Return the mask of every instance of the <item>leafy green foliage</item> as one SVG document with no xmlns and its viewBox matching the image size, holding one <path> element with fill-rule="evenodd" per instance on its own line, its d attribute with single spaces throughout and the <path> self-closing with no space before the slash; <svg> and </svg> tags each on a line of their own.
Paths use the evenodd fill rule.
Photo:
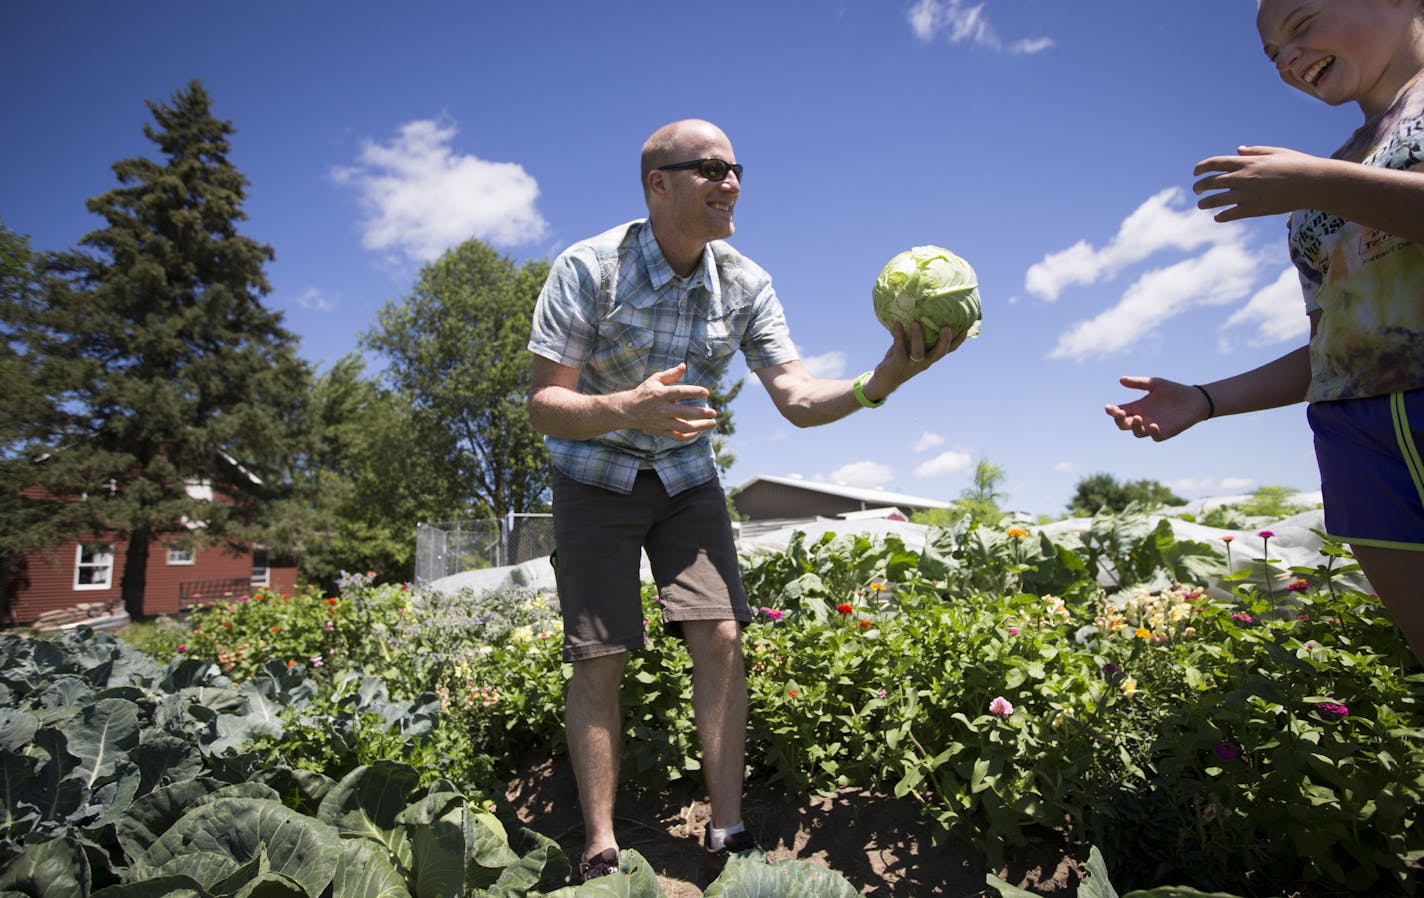
<svg viewBox="0 0 1424 898">
<path fill-rule="evenodd" d="M 7 473 L 14 488 L 37 487 L 47 503 L 47 522 L 60 521 L 70 534 L 112 532 L 129 542 L 121 589 L 130 614 L 139 614 L 148 549 L 154 541 L 256 537 L 264 512 L 284 488 L 285 458 L 301 448 L 303 435 L 294 425 L 306 390 L 307 370 L 296 354 L 296 340 L 261 300 L 270 289 L 263 270 L 274 251 L 239 232 L 247 180 L 227 159 L 232 124 L 212 117 L 210 98 L 196 80 L 165 104 L 149 103 L 154 122 L 144 130 L 164 159 L 130 158 L 113 165 L 120 186 L 88 201 L 105 226 L 84 236 L 78 249 L 43 260 L 42 301 L 5 325 L 30 366 L 29 375 L 48 410 L 20 435 L 27 454 L 45 462 Z M 220 503 L 189 494 L 189 484 L 205 483 L 232 500 Z"/>
<path fill-rule="evenodd" d="M 1110 473 L 1097 473 L 1084 478 L 1077 484 L 1073 498 L 1069 501 L 1069 511 L 1076 516 L 1092 516 L 1103 510 L 1120 513 L 1134 503 L 1147 509 L 1184 504 L 1185 500 L 1175 494 L 1167 487 L 1154 480 L 1143 479 L 1122 484 Z"/>
<path fill-rule="evenodd" d="M 411 294 L 380 309 L 377 326 L 364 337 L 364 344 L 389 360 L 384 376 L 395 392 L 410 405 L 417 433 L 423 435 L 422 450 L 432 470 L 439 472 L 448 495 L 467 499 L 469 505 L 446 518 L 496 517 L 543 508 L 548 490 L 549 469 L 546 449 L 528 421 L 531 358 L 526 348 L 534 305 L 547 273 L 547 263 L 535 260 L 519 266 L 473 238 L 423 267 Z"/>
<path fill-rule="evenodd" d="M 1116 894 L 1108 880 L 1146 895 L 1203 894 L 1162 881 L 1250 894 L 1291 892 L 1309 881 L 1376 894 L 1403 884 L 1409 859 L 1424 849 L 1424 674 L 1376 600 L 1336 582 L 1353 567 L 1344 548 L 1332 543 L 1283 595 L 1265 594 L 1226 575 L 1224 561 L 1130 511 L 1099 514 L 1082 538 L 1056 540 L 1019 528 L 933 529 L 919 552 L 897 539 L 848 534 L 794 538 L 784 551 L 743 558 L 743 576 L 757 616 L 744 633 L 751 704 L 751 776 L 812 792 L 855 786 L 917 799 L 939 832 L 968 835 L 994 859 L 1044 825 L 1098 847 L 1083 894 Z M 16 809 L 6 833 L 31 824 L 30 782 L 57 784 L 43 793 L 119 822 L 119 837 L 147 849 L 196 802 L 188 792 L 111 811 L 81 795 L 123 775 L 136 711 L 145 770 L 173 765 L 214 783 L 182 788 L 247 800 L 278 794 L 289 808 L 363 835 L 362 875 L 417 891 L 463 868 L 466 882 L 532 883 L 553 868 L 556 849 L 489 839 L 483 873 L 455 862 L 453 831 L 440 828 L 459 804 L 460 831 L 480 832 L 481 801 L 435 798 L 451 790 L 477 797 L 509 758 L 562 746 L 563 666 L 556 618 L 547 598 L 524 590 L 493 596 L 442 596 L 357 575 L 343 578 L 341 595 L 214 607 L 202 629 L 248 639 L 272 625 L 323 639 L 325 619 L 347 614 L 359 639 L 328 652 L 342 667 L 293 665 L 273 656 L 237 688 L 214 688 L 221 668 L 187 653 L 157 677 L 185 693 L 182 701 L 148 699 L 125 690 L 123 663 L 91 647 L 82 666 L 36 648 L 49 672 L 32 686 L 33 662 L 8 664 L 24 714 L 0 714 L 0 749 L 37 746 L 1 770 Z M 643 595 L 649 645 L 630 656 L 624 690 L 624 776 L 649 787 L 699 778 L 686 649 L 664 633 L 655 586 Z M 658 894 L 629 853 L 624 875 L 556 894 Z M 146 736 L 149 705 L 191 746 Z M 222 868 L 240 878 L 271 873 L 246 850 Z M 758 864 L 719 888 L 756 888 L 776 865 Z M 27 709 L 88 703 L 92 711 L 39 715 Z M 60 844 L 44 863 L 78 861 Z M 774 874 L 794 878 L 827 875 L 805 867 Z M 420 837 L 399 828 L 414 824 L 433 827 Z M 268 653 L 310 652 L 306 643 Z M 418 861 L 444 845 L 443 860 Z M 210 625 L 233 614 L 234 628 Z"/>
<path fill-rule="evenodd" d="M 310 453 L 293 457 L 291 479 L 301 487 L 276 518 L 285 529 L 280 542 L 300 541 L 299 573 L 303 581 L 334 593 L 342 569 L 358 566 L 364 570 L 377 570 L 389 581 L 413 578 L 414 550 L 410 536 L 418 521 L 447 520 L 468 507 L 439 475 L 440 467 L 423 450 L 430 442 L 422 432 L 409 402 L 365 374 L 365 361 L 354 353 L 338 360 L 315 379 L 306 408 L 313 445 Z"/>
<path fill-rule="evenodd" d="M 1007 476 L 1002 468 L 985 459 L 981 459 L 976 466 L 973 485 L 961 491 L 960 497 L 948 508 L 919 510 L 913 513 L 911 519 L 916 523 L 948 528 L 996 527 L 1003 519 L 1005 514 L 999 504 L 1005 495 L 999 488 Z"/>
<path fill-rule="evenodd" d="M 271 720 L 271 707 L 295 708 L 313 696 L 307 680 L 277 664 L 234 691 L 212 666 L 178 658 L 165 667 L 108 636 L 80 630 L 54 642 L 0 636 L 0 684 L 10 701 L 0 714 L 0 787 L 6 792 L 5 817 L 0 820 L 0 891 L 22 895 L 185 896 L 287 895 L 296 898 L 399 898 L 403 896 L 648 896 L 663 895 L 648 864 L 635 850 L 622 852 L 621 875 L 567 887 L 571 865 L 553 840 L 522 827 L 512 835 L 484 802 L 471 798 L 446 780 L 426 778 L 421 767 L 389 759 L 322 773 L 277 764 L 236 729 L 258 729 L 252 718 Z M 712 884 L 713 894 L 855 895 L 843 878 L 819 865 L 798 861 L 758 864 L 737 860 Z M 381 689 L 367 678 L 351 696 L 364 714 L 383 715 L 390 711 Z"/>
<path fill-rule="evenodd" d="M 1288 487 L 1267 485 L 1257 488 L 1253 493 L 1250 500 L 1241 506 L 1243 513 L 1250 516 L 1270 517 L 1276 519 L 1287 517 L 1301 511 L 1304 506 L 1296 500 L 1298 491 Z"/>
<path fill-rule="evenodd" d="M 764 606 L 760 624 L 748 631 L 754 732 L 767 775 L 806 789 L 893 786 L 897 794 L 918 796 L 943 827 L 973 834 L 994 855 L 1034 824 L 1065 827 L 1108 850 L 1118 880 L 1137 885 L 1176 879 L 1217 887 L 1240 884 L 1243 870 L 1284 882 L 1317 878 L 1358 889 L 1404 873 L 1404 855 L 1419 850 L 1414 804 L 1424 793 L 1424 677 L 1381 610 L 1370 598 L 1331 585 L 1346 569 L 1333 556 L 1308 572 L 1316 586 L 1296 591 L 1289 617 L 1270 598 L 1246 587 L 1224 599 L 1162 577 L 1168 571 L 1205 583 L 1224 568 L 1213 548 L 1182 541 L 1131 509 L 1127 515 L 1100 514 L 1082 541 L 1066 547 L 1019 531 L 932 532 L 917 564 L 900 565 L 904 547 L 891 538 L 874 545 L 828 535 L 812 546 L 799 539 L 744 571 L 744 582 Z M 1351 708 L 1343 720 L 1318 710 L 1322 702 Z M 1003 718 L 989 710 L 997 697 L 1014 708 Z M 1104 592 L 1093 573 L 1128 588 Z M 1161 858 L 1154 868 L 1125 859 Z M 1218 755 L 1240 752 L 1229 765 Z"/>
</svg>

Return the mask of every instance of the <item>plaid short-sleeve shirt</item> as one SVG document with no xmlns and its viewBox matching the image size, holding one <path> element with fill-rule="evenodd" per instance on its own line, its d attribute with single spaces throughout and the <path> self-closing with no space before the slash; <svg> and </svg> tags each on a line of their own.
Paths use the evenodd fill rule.
<svg viewBox="0 0 1424 898">
<path fill-rule="evenodd" d="M 797 359 L 782 309 L 766 272 L 723 241 L 712 241 L 704 251 L 701 266 L 685 279 L 677 276 L 668 265 L 646 220 L 636 220 L 574 245 L 555 259 L 536 306 L 528 349 L 558 364 L 580 369 L 579 391 L 589 395 L 605 395 L 634 388 L 656 372 L 688 362 L 683 382 L 715 389 L 736 350 L 740 348 L 751 371 Z M 652 467 L 672 495 L 716 477 L 715 462 L 708 433 L 686 443 L 634 429 L 622 429 L 583 441 L 544 437 L 554 464 L 566 475 L 580 482 L 628 494 L 640 467 Z"/>
</svg>

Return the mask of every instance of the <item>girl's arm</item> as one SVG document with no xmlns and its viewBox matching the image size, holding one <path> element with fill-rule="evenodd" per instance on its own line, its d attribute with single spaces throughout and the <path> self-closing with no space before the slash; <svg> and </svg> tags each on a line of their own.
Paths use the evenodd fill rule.
<svg viewBox="0 0 1424 898">
<path fill-rule="evenodd" d="M 1287 149 L 1271 147 L 1240 147 L 1237 155 L 1212 157 L 1198 163 L 1193 174 L 1204 176 L 1193 185 L 1194 193 L 1204 195 L 1197 205 L 1203 209 L 1221 208 L 1214 219 L 1224 221 L 1283 213 L 1303 209 L 1317 209 L 1412 242 L 1424 243 L 1424 171 L 1405 171 L 1312 156 Z"/>
<path fill-rule="evenodd" d="M 1208 418 L 1256 411 L 1288 405 L 1304 400 L 1311 378 L 1308 346 L 1302 346 L 1256 369 L 1200 386 L 1157 378 L 1125 377 L 1119 379 L 1123 386 L 1146 391 L 1146 395 L 1123 405 L 1108 405 L 1105 410 L 1116 422 L 1119 429 L 1128 430 L 1138 437 L 1149 437 L 1156 441 L 1166 440 Z M 1319 316 L 1316 312 L 1312 317 L 1312 329 Z"/>
</svg>

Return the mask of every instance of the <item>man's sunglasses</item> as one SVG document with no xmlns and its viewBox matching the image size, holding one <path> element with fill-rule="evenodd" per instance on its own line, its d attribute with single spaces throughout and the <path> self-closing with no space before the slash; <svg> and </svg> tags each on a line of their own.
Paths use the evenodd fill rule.
<svg viewBox="0 0 1424 898">
<path fill-rule="evenodd" d="M 660 166 L 656 170 L 696 170 L 701 177 L 711 181 L 723 181 L 729 172 L 735 175 L 740 182 L 742 177 L 743 165 L 739 163 L 729 163 L 717 158 L 711 157 Z"/>
</svg>

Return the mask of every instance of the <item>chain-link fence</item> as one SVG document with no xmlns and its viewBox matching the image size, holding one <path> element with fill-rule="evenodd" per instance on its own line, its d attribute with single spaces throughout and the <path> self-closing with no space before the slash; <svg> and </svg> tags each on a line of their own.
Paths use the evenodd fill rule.
<svg viewBox="0 0 1424 898">
<path fill-rule="evenodd" d="M 502 519 L 418 524 L 415 569 L 416 582 L 428 582 L 465 571 L 518 564 L 550 554 L 555 549 L 552 516 L 548 514 L 511 514 Z"/>
</svg>

